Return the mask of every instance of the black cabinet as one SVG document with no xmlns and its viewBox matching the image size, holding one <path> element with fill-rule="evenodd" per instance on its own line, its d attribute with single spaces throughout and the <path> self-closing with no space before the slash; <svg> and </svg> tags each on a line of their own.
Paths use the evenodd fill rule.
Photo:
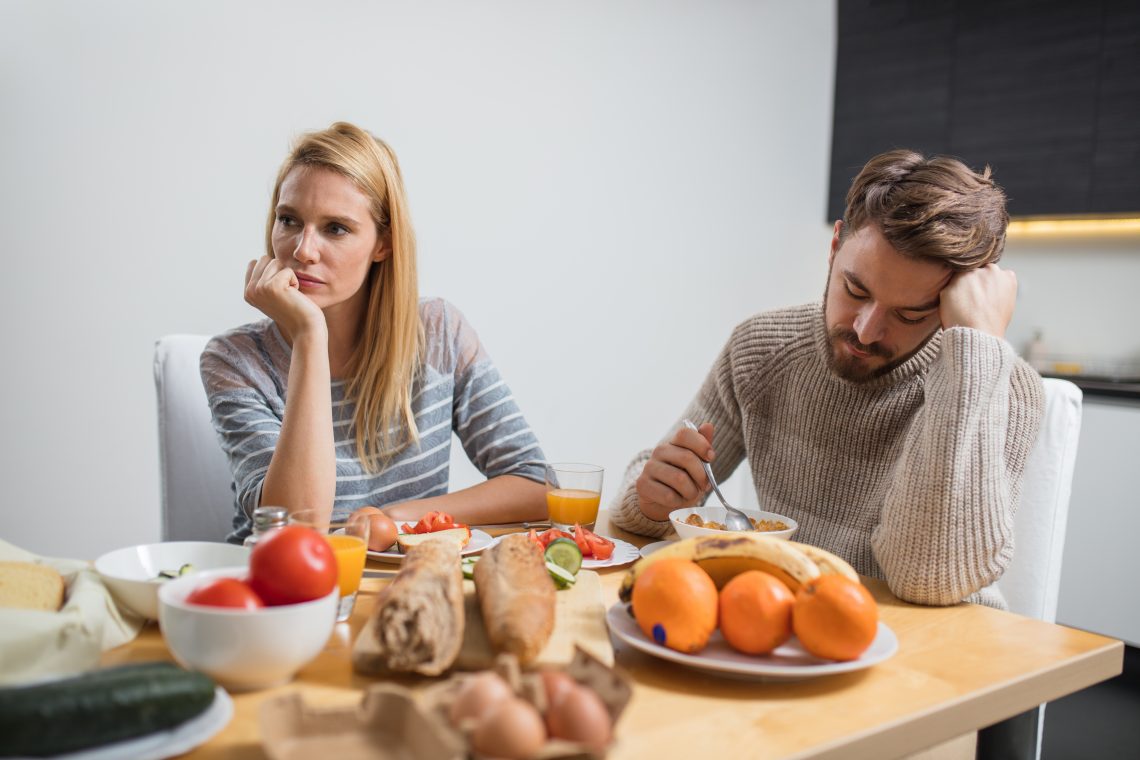
<svg viewBox="0 0 1140 760">
<path fill-rule="evenodd" d="M 848 186 L 867 158 L 895 146 L 957 156 L 976 169 L 988 164 L 1009 196 L 1011 216 L 1106 216 L 1140 214 L 1140 0 L 839 0 L 834 119 L 828 213 L 829 221 L 841 217 Z"/>
</svg>

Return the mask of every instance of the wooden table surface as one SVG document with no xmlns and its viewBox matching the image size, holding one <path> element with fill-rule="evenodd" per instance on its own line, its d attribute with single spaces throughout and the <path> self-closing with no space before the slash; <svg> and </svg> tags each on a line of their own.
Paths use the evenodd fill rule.
<svg viewBox="0 0 1140 760">
<path fill-rule="evenodd" d="M 735 757 L 770 758 L 886 758 L 903 756 L 944 742 L 1121 673 L 1124 645 L 1116 640 L 975 605 L 940 608 L 914 606 L 895 599 L 880 581 L 866 582 L 880 604 L 881 619 L 898 635 L 899 651 L 893 658 L 863 671 L 792 682 L 762 682 L 735 680 L 703 673 L 619 645 L 615 660 L 634 682 L 634 696 L 617 725 L 617 740 L 610 758 Z M 351 620 L 338 625 L 325 650 L 286 687 L 234 695 L 235 717 L 221 733 L 186 757 L 199 758 L 262 758 L 257 711 L 265 698 L 300 690 L 311 703 L 333 705 L 354 704 L 373 679 L 355 675 L 351 666 L 351 647 L 386 579 L 366 577 Z M 106 665 L 171 657 L 156 625 L 150 623 L 134 642 L 104 654 Z M 616 601 L 623 568 L 600 571 L 607 607 Z M 642 545 L 648 540 L 605 527 L 603 513 L 597 530 Z M 373 564 L 369 570 L 392 570 L 392 566 Z"/>
</svg>

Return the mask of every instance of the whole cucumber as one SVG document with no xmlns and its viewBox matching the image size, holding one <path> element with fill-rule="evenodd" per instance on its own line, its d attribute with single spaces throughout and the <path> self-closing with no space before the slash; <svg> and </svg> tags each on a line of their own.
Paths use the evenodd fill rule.
<svg viewBox="0 0 1140 760">
<path fill-rule="evenodd" d="M 215 684 L 208 676 L 185 670 L 170 662 L 156 662 L 106 668 L 79 676 L 37 685 L 0 689 L 0 757 L 23 756 L 44 757 L 103 745 L 144 735 L 180 724 L 204 712 L 215 699 Z"/>
</svg>

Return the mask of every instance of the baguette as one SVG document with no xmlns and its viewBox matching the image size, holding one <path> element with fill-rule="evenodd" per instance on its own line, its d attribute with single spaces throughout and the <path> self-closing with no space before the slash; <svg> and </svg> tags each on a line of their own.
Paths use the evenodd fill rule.
<svg viewBox="0 0 1140 760">
<path fill-rule="evenodd" d="M 430 676 L 439 675 L 451 667 L 460 650 L 464 635 L 464 606 L 463 581 L 457 544 L 446 540 L 431 540 L 410 547 L 397 575 L 381 594 L 376 606 L 374 626 L 384 666 L 393 671 L 417 673 Z"/>
<path fill-rule="evenodd" d="M 496 545 L 484 552 L 474 569 L 475 587 L 485 628 L 492 646 L 498 653 L 513 653 L 522 665 L 532 662 L 544 649 L 553 631 L 555 611 L 555 587 L 542 555 L 525 534 L 513 534 L 505 537 Z"/>
</svg>

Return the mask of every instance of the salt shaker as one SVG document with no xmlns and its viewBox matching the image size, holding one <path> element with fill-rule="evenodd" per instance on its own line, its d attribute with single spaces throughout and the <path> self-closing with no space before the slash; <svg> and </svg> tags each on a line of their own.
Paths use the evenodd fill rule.
<svg viewBox="0 0 1140 760">
<path fill-rule="evenodd" d="M 270 532 L 286 525 L 288 521 L 288 512 L 286 508 L 275 506 L 261 506 L 254 509 L 252 524 L 252 533 L 244 539 L 243 545 L 250 548 Z"/>
</svg>

